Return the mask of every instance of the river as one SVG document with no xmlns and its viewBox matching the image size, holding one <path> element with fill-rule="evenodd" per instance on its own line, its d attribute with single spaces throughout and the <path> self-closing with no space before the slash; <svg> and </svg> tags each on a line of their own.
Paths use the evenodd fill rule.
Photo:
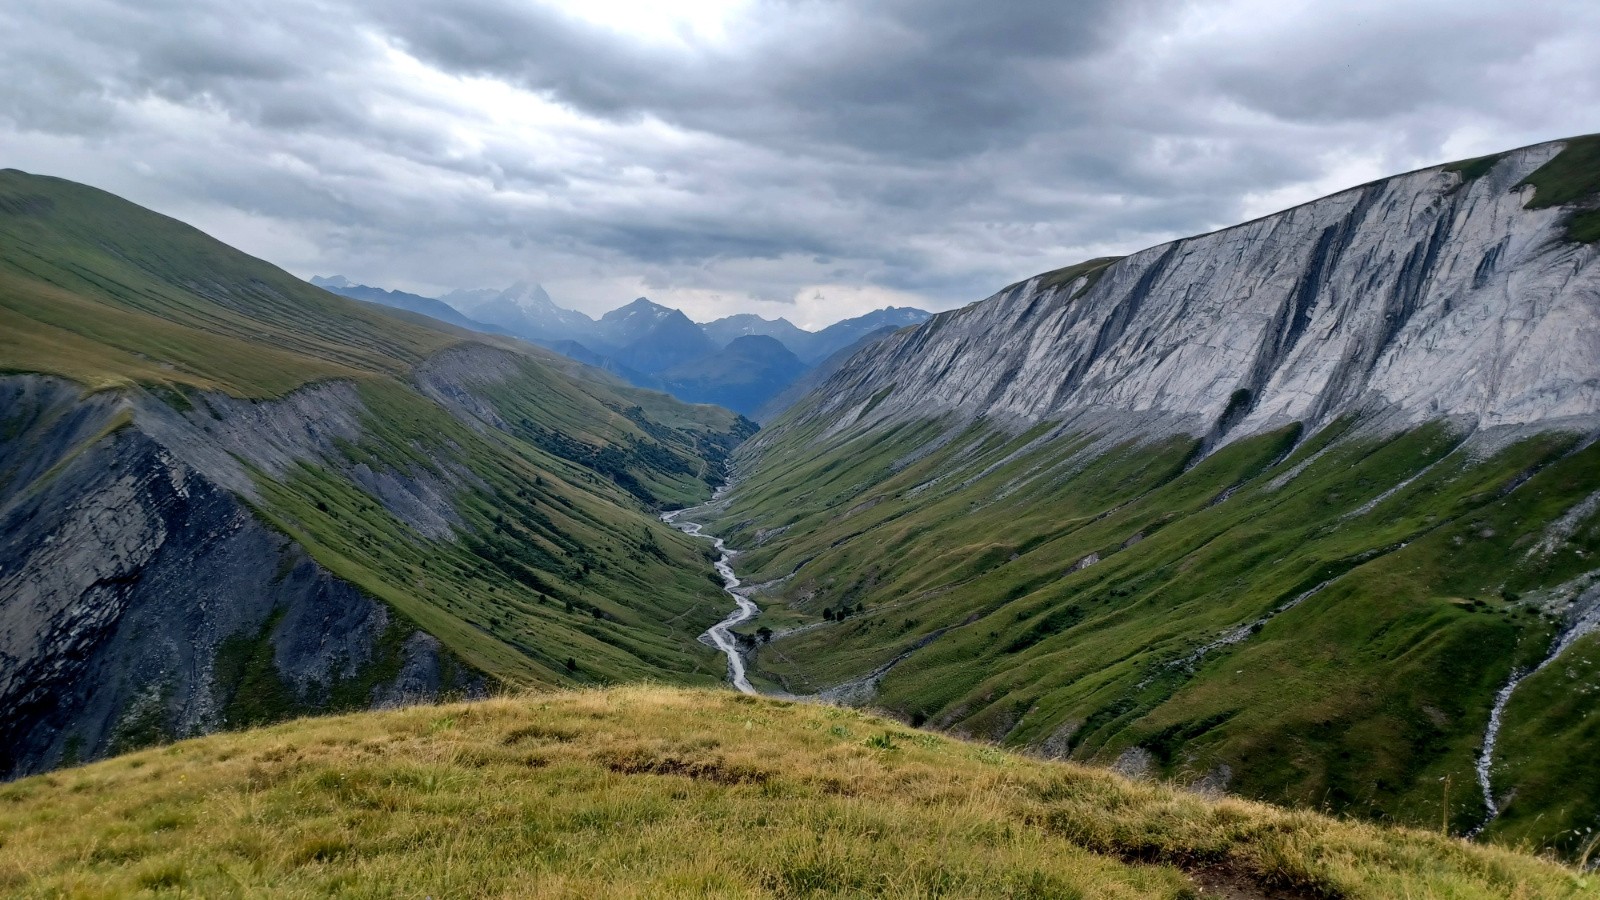
<svg viewBox="0 0 1600 900">
<path fill-rule="evenodd" d="M 734 551 L 727 548 L 723 539 L 704 534 L 699 523 L 676 520 L 689 509 L 681 509 L 662 514 L 661 519 L 686 534 L 711 541 L 721 557 L 713 564 L 724 583 L 724 591 L 735 601 L 736 607 L 730 614 L 706 631 L 702 637 L 725 654 L 728 660 L 728 678 L 735 688 L 746 694 L 758 693 L 748 679 L 745 663 L 732 629 L 758 615 L 760 611 L 757 605 L 736 590 L 742 583 L 730 567 Z"/>
</svg>

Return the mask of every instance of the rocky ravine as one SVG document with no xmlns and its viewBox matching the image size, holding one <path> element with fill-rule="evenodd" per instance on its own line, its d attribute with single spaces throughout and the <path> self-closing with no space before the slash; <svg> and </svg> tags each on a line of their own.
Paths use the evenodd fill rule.
<svg viewBox="0 0 1600 900">
<path fill-rule="evenodd" d="M 12 777 L 154 739 L 207 732 L 229 725 L 227 709 L 244 661 L 222 662 L 224 644 L 265 652 L 302 699 L 323 695 L 342 684 L 371 682 L 367 701 L 377 706 L 437 694 L 456 669 L 433 637 L 395 619 L 390 610 L 324 570 L 291 541 L 264 525 L 241 499 L 254 496 L 245 464 L 270 473 L 298 460 L 312 460 L 337 437 L 357 427 L 358 400 L 339 384 L 304 389 L 282 401 L 253 403 L 210 394 L 183 412 L 144 392 L 84 395 L 76 384 L 40 376 L 0 377 L 0 665 L 0 777 Z M 425 503 L 440 487 L 388 473 L 366 473 L 376 487 L 411 486 L 410 501 L 393 503 L 397 516 L 430 508 L 415 524 L 424 533 L 444 527 L 438 505 Z M 482 683 L 473 675 L 457 687 Z"/>
<path fill-rule="evenodd" d="M 1569 208 L 1524 209 L 1534 189 L 1516 185 L 1563 150 L 1559 141 L 1510 152 L 1475 180 L 1439 167 L 1385 179 L 1239 226 L 1151 248 L 1072 278 L 1041 276 L 888 338 L 849 362 L 817 392 L 803 418 L 834 422 L 833 432 L 902 417 L 925 418 L 944 411 L 1001 422 L 1077 421 L 1088 427 L 1138 427 L 1157 433 L 1211 434 L 1211 444 L 1298 421 L 1310 432 L 1346 412 L 1386 410 L 1394 427 L 1448 417 L 1480 429 L 1594 419 L 1600 405 L 1600 248 L 1562 240 Z M 749 452 L 781 435 L 781 427 L 759 438 Z"/>
</svg>

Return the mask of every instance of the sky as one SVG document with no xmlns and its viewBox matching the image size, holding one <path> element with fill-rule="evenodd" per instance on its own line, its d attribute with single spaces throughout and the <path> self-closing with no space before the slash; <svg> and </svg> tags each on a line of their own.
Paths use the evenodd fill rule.
<svg viewBox="0 0 1600 900">
<path fill-rule="evenodd" d="M 562 305 L 596 314 L 643 295 L 704 320 L 746 311 L 816 327 L 886 305 L 954 308 L 1039 272 L 1239 222 L 1388 174 L 1600 129 L 1600 2 L 1165 0 L 834 2 L 827 0 L 551 0 L 4 0 L 0 19 L 0 165 L 84 181 L 176 217 L 301 276 L 342 274 L 356 281 L 428 294 L 536 280 Z"/>
</svg>

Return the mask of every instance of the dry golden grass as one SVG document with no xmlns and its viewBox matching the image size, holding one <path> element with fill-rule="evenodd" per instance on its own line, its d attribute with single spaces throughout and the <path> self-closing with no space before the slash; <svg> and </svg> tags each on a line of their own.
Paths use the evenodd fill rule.
<svg viewBox="0 0 1600 900">
<path fill-rule="evenodd" d="M 198 896 L 614 897 L 781 896 L 1187 897 L 1200 891 L 1185 869 L 1236 884 L 1245 896 L 1538 898 L 1594 895 L 1579 874 L 1544 860 L 1419 832 L 1386 829 L 1234 800 L 1216 801 L 1082 767 L 1044 762 L 920 732 L 849 710 L 742 697 L 728 692 L 641 686 L 302 720 L 258 731 L 211 736 L 22 781 L 0 788 L 0 891 L 17 896 L 107 897 L 147 893 Z"/>
</svg>

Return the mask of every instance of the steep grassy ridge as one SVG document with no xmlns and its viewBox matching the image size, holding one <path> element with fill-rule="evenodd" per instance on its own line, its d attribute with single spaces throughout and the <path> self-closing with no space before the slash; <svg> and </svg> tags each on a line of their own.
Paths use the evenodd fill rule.
<svg viewBox="0 0 1600 900">
<path fill-rule="evenodd" d="M 1567 224 L 1567 238 L 1584 243 L 1600 242 L 1600 209 L 1595 208 L 1600 196 L 1600 134 L 1570 139 L 1562 152 L 1547 165 L 1529 176 L 1523 183 L 1535 187 L 1535 194 L 1528 204 L 1532 208 L 1546 208 L 1565 205 L 1578 205 Z"/>
<path fill-rule="evenodd" d="M 879 673 L 872 700 L 923 722 L 1080 759 L 1114 762 L 1270 799 L 1465 832 L 1485 817 L 1472 772 L 1494 693 L 1513 671 L 1541 660 L 1566 609 L 1545 602 L 1550 590 L 1588 572 L 1600 543 L 1600 517 L 1582 517 L 1548 553 L 1534 549 L 1550 524 L 1600 489 L 1600 448 L 1562 434 L 1539 435 L 1483 457 L 1443 425 L 1377 438 L 1343 421 L 1296 444 L 1294 428 L 1239 441 L 1186 470 L 1193 439 L 1116 445 L 1039 426 L 1023 434 L 922 421 L 815 445 L 817 426 L 797 429 L 756 456 L 714 527 L 744 550 L 737 563 L 748 582 L 774 582 L 756 596 L 772 613 L 753 624 L 794 627 L 757 651 L 757 670 L 774 686 L 804 694 Z M 1495 832 L 1579 853 L 1600 792 L 1591 766 L 1568 761 L 1587 733 L 1581 710 L 1541 717 L 1537 739 L 1510 739 L 1495 788 L 1511 802 Z M 1540 810 L 1560 772 L 1568 816 L 1513 827 L 1518 807 Z M 1538 696 L 1532 683 L 1512 706 L 1512 734 Z"/>
<path fill-rule="evenodd" d="M 225 390 L 237 396 L 274 397 L 310 380 L 375 373 L 401 374 L 428 355 L 460 340 L 455 333 L 397 319 L 375 308 L 341 299 L 213 240 L 197 230 L 98 190 L 63 180 L 0 170 L 0 288 L 4 297 L 4 365 L 21 370 L 58 372 L 92 386 L 159 381 Z"/>
<path fill-rule="evenodd" d="M 1421 832 L 1393 830 L 1126 781 L 1103 771 L 1035 760 L 920 732 L 844 709 L 756 699 L 720 692 L 630 687 L 298 721 L 259 731 L 213 736 L 0 787 L 0 888 L 17 897 L 125 895 L 650 897 L 863 896 L 1178 898 L 1197 896 L 1274 897 L 1553 898 L 1595 896 L 1590 880 L 1547 862 Z"/>
<path fill-rule="evenodd" d="M 755 426 L 728 412 L 630 388 L 545 350 L 336 297 L 167 218 L 83 185 L 8 170 L 0 173 L 0 372 L 61 375 L 83 385 L 86 398 L 115 395 L 128 411 L 45 473 L 29 469 L 27 445 L 4 448 L 22 468 L 0 466 L 0 484 L 19 497 L 37 496 L 88 448 L 122 428 L 148 432 L 209 477 L 240 470 L 244 483 L 228 482 L 259 518 L 304 547 L 319 565 L 423 627 L 468 667 L 515 684 L 579 684 L 658 676 L 712 683 L 724 666 L 694 638 L 718 617 L 723 597 L 708 573 L 706 547 L 657 522 L 656 510 L 699 501 L 721 480 L 725 455 Z M 246 720 L 258 721 L 329 705 L 330 697 L 288 689 L 270 665 L 257 681 L 270 687 Z M 0 439 L 25 443 L 62 413 L 19 408 L 0 410 Z M 271 640 L 271 630 L 239 634 L 240 641 Z M 6 485 L 20 471 L 36 481 Z"/>
</svg>

